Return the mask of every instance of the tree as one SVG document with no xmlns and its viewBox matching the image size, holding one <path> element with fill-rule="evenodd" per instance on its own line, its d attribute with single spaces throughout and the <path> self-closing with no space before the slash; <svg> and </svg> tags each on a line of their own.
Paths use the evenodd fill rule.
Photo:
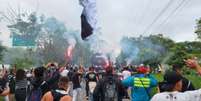
<svg viewBox="0 0 201 101">
<path fill-rule="evenodd" d="M 200 39 L 201 41 L 201 17 L 198 21 L 197 19 L 197 24 L 195 33 L 197 34 L 198 39 Z"/>
<path fill-rule="evenodd" d="M 185 65 L 184 60 L 187 59 L 187 53 L 185 47 L 185 45 L 181 43 L 177 43 L 174 48 L 173 46 L 171 49 L 171 51 L 173 54 L 169 59 L 167 62 L 167 64 L 172 65 L 176 64 L 182 66 L 184 66 Z"/>
<path fill-rule="evenodd" d="M 15 19 L 13 24 L 12 22 L 9 26 L 8 24 L 8 28 L 9 28 L 12 35 L 12 36 L 19 35 L 22 37 L 26 38 L 27 40 L 32 41 L 34 42 L 36 39 L 41 30 L 41 25 L 43 22 L 43 16 L 39 17 L 36 16 L 38 15 L 34 12 L 33 12 L 30 14 L 25 15 L 24 13 L 18 15 L 21 15 L 16 18 L 13 18 Z"/>
<path fill-rule="evenodd" d="M 38 59 L 36 59 L 36 65 L 40 65 L 45 64 L 49 62 L 54 62 L 63 63 L 65 62 L 65 58 L 64 55 L 65 51 L 68 46 L 67 40 L 64 36 L 64 33 L 72 33 L 72 31 L 68 31 L 66 27 L 63 22 L 58 21 L 56 18 L 52 17 L 47 17 L 47 18 L 43 15 L 38 15 L 36 12 L 28 13 L 21 12 L 17 18 L 13 18 L 12 22 L 8 25 L 8 27 L 13 36 L 18 35 L 16 36 L 22 37 L 29 41 L 33 41 L 35 43 L 34 52 Z"/>
<path fill-rule="evenodd" d="M 35 66 L 34 59 L 35 59 L 34 54 L 31 53 L 31 50 L 27 49 L 17 48 L 8 48 L 5 52 L 4 50 L 3 63 L 7 64 L 16 65 L 18 69 L 19 68 L 29 68 Z"/>
<path fill-rule="evenodd" d="M 2 60 L 3 56 L 3 51 L 5 50 L 5 46 L 4 48 L 0 43 L 0 62 Z"/>
<path fill-rule="evenodd" d="M 118 61 L 126 61 L 128 65 L 129 64 L 139 64 L 143 63 L 146 64 L 150 64 L 154 66 L 158 65 L 163 59 L 164 56 L 168 54 L 169 50 L 168 49 L 172 46 L 174 45 L 174 41 L 173 41 L 170 39 L 162 36 L 162 34 L 158 34 L 160 35 L 151 35 L 147 37 L 142 36 L 138 37 L 124 37 L 121 41 L 122 52 L 120 56 L 119 58 L 118 56 Z"/>
<path fill-rule="evenodd" d="M 65 26 L 62 22 L 58 21 L 57 19 L 52 17 L 53 18 L 48 18 L 44 20 L 44 22 L 41 27 L 42 31 L 39 34 L 37 38 L 37 51 L 36 51 L 39 57 L 40 57 L 40 61 L 39 62 L 43 64 L 50 62 L 54 62 L 63 63 L 65 62 L 65 59 L 64 54 L 66 49 L 68 45 L 67 41 L 64 37 L 64 33 L 71 33 L 69 32 L 68 32 Z"/>
</svg>

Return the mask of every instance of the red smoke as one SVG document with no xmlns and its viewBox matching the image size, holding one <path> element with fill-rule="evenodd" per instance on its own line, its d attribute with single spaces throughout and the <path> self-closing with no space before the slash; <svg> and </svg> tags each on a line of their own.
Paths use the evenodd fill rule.
<svg viewBox="0 0 201 101">
<path fill-rule="evenodd" d="M 74 47 L 71 45 L 66 49 L 65 56 L 67 60 L 72 60 L 72 52 Z"/>
</svg>

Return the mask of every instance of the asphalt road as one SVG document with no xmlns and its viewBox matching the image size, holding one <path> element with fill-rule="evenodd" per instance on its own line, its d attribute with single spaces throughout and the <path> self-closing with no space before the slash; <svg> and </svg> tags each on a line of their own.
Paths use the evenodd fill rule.
<svg viewBox="0 0 201 101">
<path fill-rule="evenodd" d="M 78 101 L 88 101 L 86 98 L 85 85 L 85 81 L 84 81 L 82 82 L 81 83 L 81 88 L 82 86 L 81 91 L 81 95 L 80 93 L 81 97 L 80 95 Z M 72 97 L 73 93 L 73 89 L 72 86 L 73 86 L 71 82 L 69 85 L 70 90 L 69 88 L 69 93 Z M 123 101 L 131 101 L 128 99 L 123 99 Z"/>
</svg>

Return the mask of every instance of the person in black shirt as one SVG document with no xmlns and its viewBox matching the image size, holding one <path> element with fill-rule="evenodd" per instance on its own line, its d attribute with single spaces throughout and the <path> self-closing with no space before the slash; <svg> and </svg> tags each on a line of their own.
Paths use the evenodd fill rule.
<svg viewBox="0 0 201 101">
<path fill-rule="evenodd" d="M 9 86 L 8 85 L 8 81 L 6 77 L 6 71 L 4 67 L 4 65 L 2 65 L 2 69 L 0 69 L 0 96 L 7 96 L 9 94 L 10 90 Z"/>
<path fill-rule="evenodd" d="M 181 92 L 190 91 L 195 90 L 195 89 L 191 81 L 186 78 L 182 75 L 182 66 L 175 64 L 172 66 L 172 70 L 175 72 L 179 75 L 181 75 L 182 79 L 181 77 L 182 81 L 182 88 Z M 162 92 L 166 91 L 167 87 L 165 86 L 166 84 L 166 82 L 160 82 L 159 85 L 160 92 Z M 164 80 L 166 79 L 165 77 Z"/>
<path fill-rule="evenodd" d="M 124 88 L 123 87 L 122 83 L 121 82 L 118 78 L 118 77 L 114 72 L 114 70 L 112 66 L 107 66 L 109 67 L 105 68 L 105 72 L 106 72 L 102 79 L 98 79 L 100 80 L 98 81 L 93 93 L 93 100 L 96 101 L 122 101 L 123 93 L 125 92 L 122 92 Z"/>
<path fill-rule="evenodd" d="M 74 71 L 72 78 L 73 88 L 73 101 L 80 101 L 81 100 L 80 96 L 82 95 L 80 95 L 81 91 L 81 87 L 80 82 L 81 84 L 81 78 L 80 73 L 79 73 L 77 68 L 75 68 Z"/>
<path fill-rule="evenodd" d="M 88 74 L 87 72 L 85 79 L 86 77 L 86 92 L 87 98 L 90 94 L 90 100 L 93 101 L 92 97 L 93 98 L 92 96 L 93 92 L 93 91 L 96 85 L 97 79 L 98 81 L 97 74 L 95 72 L 93 67 L 90 67 L 89 70 Z"/>
<path fill-rule="evenodd" d="M 9 73 L 7 79 L 8 77 L 10 91 L 9 94 L 9 101 L 14 101 L 15 97 L 14 98 L 15 90 L 15 69 L 10 69 Z"/>
<path fill-rule="evenodd" d="M 42 97 L 45 93 L 51 90 L 52 84 L 53 84 L 58 81 L 59 77 L 60 77 L 60 73 L 59 70 L 55 71 L 52 76 L 51 78 L 44 78 L 45 72 L 46 71 L 45 67 L 41 66 L 43 67 L 38 67 L 34 69 L 33 74 L 34 72 L 34 76 L 32 80 L 31 81 L 31 85 L 33 86 L 29 95 L 28 100 L 29 101 L 36 101 L 36 99 L 32 99 L 32 95 L 36 94 L 33 92 L 39 91 L 39 87 L 40 88 L 40 92 L 42 93 L 41 95 L 39 94 L 38 93 L 39 97 L 35 97 L 33 98 L 38 98 Z"/>
<path fill-rule="evenodd" d="M 182 91 L 181 92 L 189 91 L 194 90 L 195 90 L 194 86 L 193 86 L 192 82 L 183 76 L 182 77 Z M 182 75 L 182 66 L 178 65 L 173 65 L 172 69 L 174 69 L 172 70 L 176 72 L 181 75 Z"/>
</svg>

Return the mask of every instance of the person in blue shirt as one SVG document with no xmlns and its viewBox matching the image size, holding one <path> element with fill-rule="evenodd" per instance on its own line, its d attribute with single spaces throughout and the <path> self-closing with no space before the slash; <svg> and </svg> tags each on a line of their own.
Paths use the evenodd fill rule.
<svg viewBox="0 0 201 101">
<path fill-rule="evenodd" d="M 124 80 L 122 80 L 122 84 L 127 87 L 131 87 L 131 101 L 150 101 L 150 92 L 151 88 L 156 87 L 158 83 L 157 81 L 152 75 L 148 74 L 149 72 L 149 68 L 147 67 L 141 66 L 137 68 L 138 73 L 132 76 L 131 76 Z"/>
</svg>

